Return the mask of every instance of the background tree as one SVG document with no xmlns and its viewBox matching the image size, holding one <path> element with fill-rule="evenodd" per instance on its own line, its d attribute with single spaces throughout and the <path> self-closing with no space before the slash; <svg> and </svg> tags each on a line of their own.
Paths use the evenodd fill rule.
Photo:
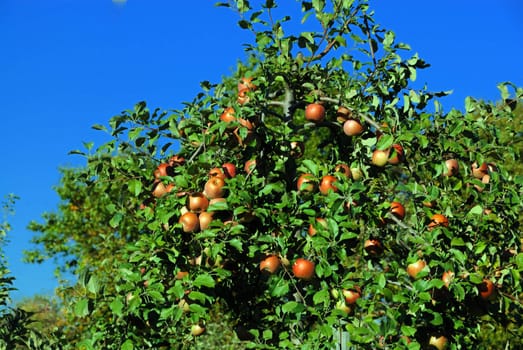
<svg viewBox="0 0 523 350">
<path fill-rule="evenodd" d="M 492 321 L 521 325 L 521 231 L 517 217 L 521 211 L 522 176 L 508 172 L 505 161 L 516 158 L 515 149 L 499 138 L 499 129 L 487 120 L 500 116 L 513 120 L 511 103 L 497 107 L 467 98 L 465 111 L 444 112 L 436 98 L 445 94 L 410 87 L 417 71 L 429 65 L 374 22 L 367 1 L 300 1 L 305 31 L 287 33 L 288 16 L 279 16 L 274 0 L 252 8 L 246 0 L 220 4 L 238 12 L 240 27 L 253 32 L 254 42 L 246 46 L 247 60 L 239 64 L 235 75 L 218 84 L 202 82 L 202 91 L 180 111 L 149 110 L 143 102 L 111 119 L 108 127 L 98 125 L 94 128 L 107 131 L 114 139 L 96 149 L 91 145 L 79 153 L 87 158 L 86 168 L 65 171 L 58 191 L 63 201 L 58 213 L 44 215 L 44 224 L 31 224 L 43 251 L 29 253 L 29 261 L 66 255 L 67 269 L 79 277 L 77 284 L 63 288 L 63 298 L 69 307 L 68 346 L 87 349 L 192 348 L 201 343 L 217 310 L 229 316 L 242 347 L 319 349 L 340 346 L 360 348 L 469 348 L 480 343 L 479 333 Z M 502 98 L 521 101 L 523 90 L 505 83 Z"/>
</svg>

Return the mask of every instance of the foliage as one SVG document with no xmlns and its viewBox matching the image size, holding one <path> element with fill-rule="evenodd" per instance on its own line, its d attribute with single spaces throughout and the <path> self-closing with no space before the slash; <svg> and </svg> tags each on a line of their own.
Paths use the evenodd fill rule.
<svg viewBox="0 0 523 350">
<path fill-rule="evenodd" d="M 454 110 L 444 113 L 437 98 L 446 94 L 410 88 L 418 70 L 429 66 L 404 44 L 396 42 L 393 32 L 375 25 L 367 1 L 301 1 L 302 23 L 317 30 L 288 34 L 285 29 L 291 18 L 285 15 L 278 19 L 276 1 L 267 1 L 255 8 L 245 0 L 219 4 L 238 11 L 240 27 L 254 33 L 254 42 L 245 48 L 249 59 L 239 64 L 235 75 L 218 84 L 202 82 L 202 91 L 180 111 L 149 110 L 144 102 L 110 119 L 108 127 L 97 124 L 94 128 L 107 131 L 114 139 L 98 148 L 88 143 L 85 151 L 73 152 L 87 157 L 86 168 L 64 170 L 59 193 L 63 201 L 58 213 L 44 215 L 44 224 L 31 223 L 43 251 L 28 253 L 31 261 L 65 255 L 68 269 L 79 276 L 78 283 L 63 289 L 62 296 L 69 309 L 65 338 L 72 347 L 89 349 L 190 348 L 211 342 L 215 333 L 192 335 L 195 326 L 211 328 L 218 309 L 229 317 L 244 348 L 288 348 L 311 349 L 333 348 L 341 342 L 345 348 L 427 348 L 432 337 L 446 336 L 451 350 L 476 347 L 488 322 L 521 325 L 521 274 L 523 267 L 520 224 L 523 176 L 508 171 L 504 161 L 518 159 L 515 149 L 500 137 L 500 130 L 490 119 L 514 117 L 511 104 L 496 106 L 467 98 L 464 112 Z M 237 174 L 225 178 L 224 194 L 207 208 L 213 219 L 208 229 L 189 229 L 180 222 L 192 193 L 215 198 L 207 184 L 219 177 L 223 163 L 235 163 Z M 292 263 L 303 257 L 316 264 L 312 279 L 296 278 Z M 326 119 L 312 123 L 304 116 L 307 105 L 320 102 L 326 109 Z M 360 136 L 347 136 L 342 129 L 346 118 L 355 118 L 366 127 Z M 523 90 L 507 83 L 500 85 L 503 100 L 522 101 Z M 272 274 L 260 270 L 260 263 L 268 254 L 277 256 L 282 266 Z M 409 275 L 407 265 L 421 259 L 428 264 L 415 278 Z M 312 180 L 313 191 L 297 187 L 297 179 L 306 172 Z M 385 166 L 379 166 L 372 160 L 375 150 L 386 152 Z M 485 280 L 492 281 L 496 291 L 488 297 L 481 294 Z M 392 213 L 394 201 L 405 207 L 405 216 Z M 334 176 L 334 187 L 321 189 L 326 175 Z M 344 299 L 351 289 L 361 296 L 353 303 Z M 458 168 L 448 175 L 448 159 L 457 159 Z M 434 222 L 433 214 L 444 214 L 449 224 Z M 449 270 L 454 277 L 446 283 L 441 276 Z M 473 164 L 487 168 L 477 177 Z M 345 164 L 350 172 L 335 171 L 338 164 Z M 307 233 L 311 224 L 316 228 L 316 235 Z M 196 218 L 204 216 L 196 209 L 192 209 Z M 256 165 L 243 168 L 252 159 Z M 322 217 L 326 225 L 315 224 Z"/>
</svg>

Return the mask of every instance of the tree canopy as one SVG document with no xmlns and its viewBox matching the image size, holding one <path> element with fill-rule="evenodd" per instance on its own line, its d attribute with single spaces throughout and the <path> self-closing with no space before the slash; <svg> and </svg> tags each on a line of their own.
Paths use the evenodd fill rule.
<svg viewBox="0 0 523 350">
<path fill-rule="evenodd" d="M 256 5 L 240 0 L 218 4 L 238 12 L 240 28 L 253 32 L 254 40 L 246 45 L 247 58 L 238 64 L 234 75 L 218 83 L 201 82 L 201 92 L 181 110 L 149 109 L 144 101 L 93 128 L 109 133 L 111 141 L 72 152 L 86 157 L 86 167 L 62 170 L 61 184 L 56 188 L 62 201 L 57 211 L 30 225 L 40 249 L 27 253 L 29 262 L 60 256 L 68 261 L 63 270 L 76 274 L 79 280 L 59 292 L 67 308 L 68 321 L 61 336 L 68 348 L 83 349 L 193 348 L 205 338 L 217 314 L 224 314 L 235 331 L 235 342 L 246 348 L 352 348 L 465 349 L 480 345 L 480 334 L 492 323 L 521 325 L 523 260 L 520 216 L 522 205 L 521 143 L 520 126 L 523 90 L 509 83 L 500 84 L 500 104 L 467 98 L 464 110 L 444 111 L 438 99 L 447 93 L 411 88 L 418 71 L 429 65 L 374 21 L 370 5 L 364 0 L 296 1 L 302 12 L 302 32 L 287 32 L 290 16 L 275 17 L 276 1 L 265 1 Z"/>
</svg>

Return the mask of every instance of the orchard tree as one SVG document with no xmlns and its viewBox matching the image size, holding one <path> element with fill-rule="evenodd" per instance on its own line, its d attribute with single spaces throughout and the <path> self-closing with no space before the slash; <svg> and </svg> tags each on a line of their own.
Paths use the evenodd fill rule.
<svg viewBox="0 0 523 350">
<path fill-rule="evenodd" d="M 88 159 L 85 168 L 66 171 L 58 191 L 64 201 L 56 214 L 46 214 L 43 224 L 33 223 L 31 228 L 40 233 L 34 240 L 45 249 L 28 255 L 33 262 L 49 257 L 66 256 L 66 269 L 79 275 L 78 283 L 63 290 L 63 297 L 70 306 L 71 347 L 88 349 L 189 348 L 209 344 L 208 327 L 217 310 L 231 318 L 236 335 L 244 348 L 353 348 L 466 349 L 477 345 L 488 322 L 521 325 L 523 252 L 518 216 L 522 209 L 522 176 L 508 171 L 505 162 L 516 157 L 514 148 L 500 139 L 493 117 L 514 118 L 513 102 L 496 106 L 468 98 L 464 109 L 445 112 L 437 99 L 446 94 L 411 88 L 418 71 L 429 65 L 396 39 L 393 32 L 376 25 L 367 1 L 296 1 L 301 8 L 303 30 L 294 34 L 290 16 L 280 15 L 275 0 L 252 7 L 246 0 L 218 4 L 238 12 L 240 27 L 253 33 L 253 42 L 246 46 L 247 59 L 237 66 L 236 74 L 217 84 L 202 82 L 200 93 L 180 111 L 149 110 L 144 101 L 111 119 L 108 127 L 97 124 L 94 128 L 107 131 L 113 140 L 97 148 L 89 144 L 86 151 L 75 151 Z M 500 85 L 503 100 L 522 101 L 523 90 L 508 83 Z"/>
</svg>

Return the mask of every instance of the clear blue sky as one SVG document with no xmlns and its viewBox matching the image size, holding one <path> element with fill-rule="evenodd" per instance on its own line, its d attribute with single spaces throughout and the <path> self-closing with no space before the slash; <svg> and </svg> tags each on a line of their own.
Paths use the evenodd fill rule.
<svg viewBox="0 0 523 350">
<path fill-rule="evenodd" d="M 30 220 L 39 220 L 41 213 L 56 209 L 58 198 L 52 188 L 59 183 L 58 166 L 83 165 L 82 157 L 66 155 L 70 150 L 82 148 L 82 142 L 94 141 L 99 146 L 106 138 L 90 128 L 94 123 L 105 124 L 110 117 L 142 100 L 146 100 L 150 107 L 179 108 L 184 101 L 190 101 L 199 90 L 199 82 L 205 80 L 216 82 L 232 72 L 238 59 L 244 58 L 242 43 L 252 39 L 249 33 L 238 29 L 236 14 L 226 9 L 213 7 L 214 0 L 175 1 L 171 0 L 113 2 L 109 0 L 1 0 L 0 5 L 0 28 L 2 47 L 0 58 L 0 157 L 4 165 L 0 177 L 0 197 L 12 192 L 21 197 L 16 206 L 16 215 L 9 218 L 13 228 L 6 251 L 18 291 L 12 294 L 15 299 L 38 293 L 51 293 L 57 284 L 53 276 L 54 264 L 30 265 L 21 263 L 22 250 L 30 247 L 31 233 L 25 229 Z M 418 82 L 426 83 L 431 91 L 454 90 L 454 94 L 442 100 L 445 109 L 462 108 L 465 96 L 498 100 L 497 84 L 509 80 L 523 87 L 523 23 L 521 19 L 523 4 L 520 0 L 437 1 L 425 2 L 417 0 L 371 1 L 371 5 L 376 11 L 376 21 L 386 28 L 396 32 L 398 40 L 408 44 L 433 66 L 419 74 Z M 294 0 L 279 0 L 289 6 Z"/>
</svg>

